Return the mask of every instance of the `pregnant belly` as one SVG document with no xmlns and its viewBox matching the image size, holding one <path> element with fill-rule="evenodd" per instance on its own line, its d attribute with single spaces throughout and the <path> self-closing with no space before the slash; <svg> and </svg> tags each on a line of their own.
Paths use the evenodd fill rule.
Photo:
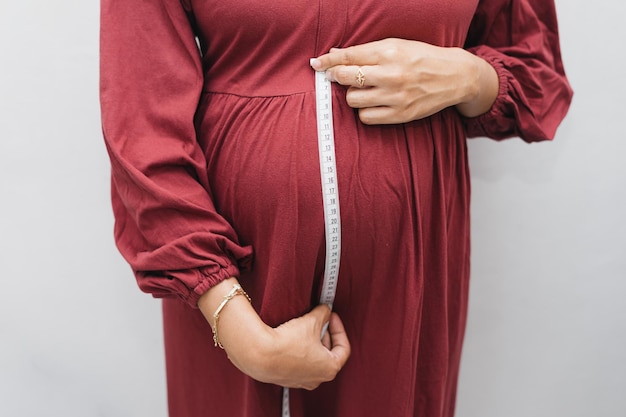
<svg viewBox="0 0 626 417">
<path fill-rule="evenodd" d="M 289 223 L 293 228 L 308 226 L 323 229 L 323 218 L 314 93 L 310 92 L 296 95 L 275 97 L 242 98 L 221 94 L 211 95 L 205 106 L 205 114 L 199 132 L 201 144 L 206 153 L 211 191 L 219 212 L 230 220 L 236 229 L 253 233 L 273 222 Z M 402 126 L 365 126 L 360 123 L 353 110 L 346 106 L 341 90 L 335 94 L 334 110 L 336 152 L 341 209 L 346 219 L 356 219 L 364 228 L 387 227 L 400 227 L 401 219 L 406 215 L 412 199 L 411 162 L 409 157 L 405 132 Z"/>
<path fill-rule="evenodd" d="M 318 222 L 321 214 L 321 194 L 314 105 L 309 102 L 315 98 L 311 93 L 285 97 L 240 98 L 226 95 L 213 95 L 206 107 L 206 113 L 199 132 L 201 144 L 206 153 L 211 190 L 218 211 L 227 218 L 238 228 L 257 229 L 257 225 L 278 221 L 291 222 L 297 214 Z"/>
</svg>

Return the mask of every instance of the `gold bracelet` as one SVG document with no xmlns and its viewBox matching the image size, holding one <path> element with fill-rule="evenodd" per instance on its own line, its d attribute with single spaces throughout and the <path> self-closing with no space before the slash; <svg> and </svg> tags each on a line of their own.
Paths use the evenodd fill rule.
<svg viewBox="0 0 626 417">
<path fill-rule="evenodd" d="M 213 338 L 215 347 L 219 346 L 221 349 L 225 349 L 222 345 L 219 340 L 218 333 L 218 322 L 220 313 L 229 301 L 239 294 L 244 295 L 250 303 L 252 301 L 246 292 L 245 292 L 239 284 L 234 284 L 230 292 L 226 295 L 221 303 L 218 307 L 213 315 L 214 323 L 212 330 L 213 330 Z"/>
</svg>

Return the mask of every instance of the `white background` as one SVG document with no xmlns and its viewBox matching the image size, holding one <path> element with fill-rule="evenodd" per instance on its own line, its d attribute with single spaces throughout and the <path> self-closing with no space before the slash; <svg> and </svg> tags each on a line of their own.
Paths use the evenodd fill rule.
<svg viewBox="0 0 626 417">
<path fill-rule="evenodd" d="M 626 163 L 625 107 L 626 88 L 623 52 L 625 3 L 615 0 L 558 0 L 565 67 L 576 93 L 571 111 L 553 143 L 527 145 L 516 139 L 499 144 L 482 138 L 471 142 L 473 185 L 473 260 L 470 314 L 460 382 L 457 417 L 613 417 L 626 415 Z M 0 415 L 85 417 L 166 416 L 166 405 L 159 302 L 139 292 L 129 270 L 113 246 L 109 195 L 108 162 L 100 133 L 98 95 L 98 3 L 81 0 L 1 0 L 0 15 Z"/>
</svg>

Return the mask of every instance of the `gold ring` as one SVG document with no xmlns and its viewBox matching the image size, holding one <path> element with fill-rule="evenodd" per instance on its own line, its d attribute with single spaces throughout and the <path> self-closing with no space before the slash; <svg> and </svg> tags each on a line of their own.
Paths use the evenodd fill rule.
<svg viewBox="0 0 626 417">
<path fill-rule="evenodd" d="M 357 85 L 361 88 L 363 88 L 365 84 L 365 76 L 360 67 L 359 67 L 356 74 L 355 78 Z"/>
</svg>

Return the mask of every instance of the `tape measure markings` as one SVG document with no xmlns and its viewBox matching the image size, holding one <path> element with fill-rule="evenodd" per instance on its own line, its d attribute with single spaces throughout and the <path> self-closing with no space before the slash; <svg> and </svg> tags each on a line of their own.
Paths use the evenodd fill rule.
<svg viewBox="0 0 626 417">
<path fill-rule="evenodd" d="M 341 251 L 341 225 L 336 163 L 334 134 L 332 110 L 332 91 L 331 84 L 323 72 L 315 72 L 316 112 L 320 166 L 325 230 L 325 265 L 323 283 L 320 299 L 320 303 L 328 304 L 332 310 L 337 286 Z M 282 417 L 291 417 L 290 411 L 289 388 L 283 388 Z M 327 328 L 327 324 L 323 329 L 322 336 Z"/>
</svg>

